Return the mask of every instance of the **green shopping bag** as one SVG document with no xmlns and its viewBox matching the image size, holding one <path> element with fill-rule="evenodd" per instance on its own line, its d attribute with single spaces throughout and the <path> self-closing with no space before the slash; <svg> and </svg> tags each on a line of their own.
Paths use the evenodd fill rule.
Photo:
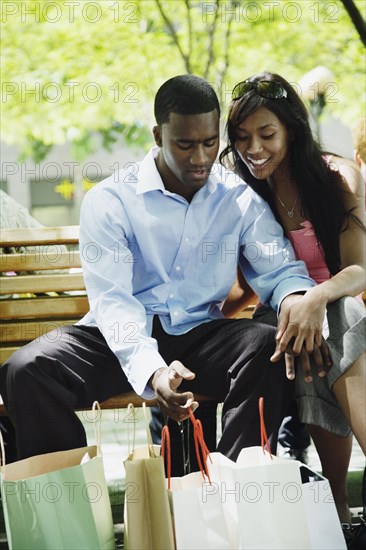
<svg viewBox="0 0 366 550">
<path fill-rule="evenodd" d="M 1 491 L 7 537 L 10 550 L 33 549 L 115 549 L 113 522 L 109 497 L 103 466 L 100 443 L 100 423 L 95 420 L 97 445 L 35 456 L 7 465 L 5 461 L 4 446 L 1 438 L 1 449 L 3 460 L 1 471 Z M 99 419 L 101 413 L 98 402 L 93 404 L 94 414 L 98 408 Z"/>
</svg>

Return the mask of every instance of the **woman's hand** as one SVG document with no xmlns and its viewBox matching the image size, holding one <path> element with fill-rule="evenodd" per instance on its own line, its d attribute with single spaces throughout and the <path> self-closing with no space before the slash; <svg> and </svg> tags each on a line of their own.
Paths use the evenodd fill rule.
<svg viewBox="0 0 366 550">
<path fill-rule="evenodd" d="M 328 347 L 322 336 L 327 300 L 319 291 L 319 287 L 315 287 L 303 295 L 294 294 L 286 297 L 281 304 L 276 341 L 276 350 L 271 358 L 271 362 L 276 362 L 285 354 L 285 360 L 287 377 L 292 380 L 295 376 L 295 357 L 300 356 L 306 382 L 312 382 L 311 369 L 311 362 L 315 366 L 320 376 L 325 376 L 332 363 Z"/>
</svg>

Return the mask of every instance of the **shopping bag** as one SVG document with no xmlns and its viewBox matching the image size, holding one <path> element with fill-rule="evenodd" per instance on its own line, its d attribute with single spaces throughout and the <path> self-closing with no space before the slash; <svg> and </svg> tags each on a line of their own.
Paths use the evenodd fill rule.
<svg viewBox="0 0 366 550">
<path fill-rule="evenodd" d="M 313 471 L 303 464 L 300 467 L 300 471 L 302 483 L 302 494 L 304 501 L 306 513 L 306 517 L 310 538 L 311 548 L 315 550 L 344 550 L 347 548 L 344 537 L 328 480 L 319 474 Z"/>
<path fill-rule="evenodd" d="M 211 490 L 219 492 L 224 506 L 224 516 L 229 528 L 232 548 L 271 549 L 310 549 L 319 550 L 323 549 L 336 550 L 346 548 L 334 503 L 330 498 L 327 503 L 321 496 L 316 504 L 312 502 L 311 488 L 317 494 L 324 495 L 324 487 L 313 485 L 326 480 L 312 472 L 306 476 L 305 472 L 301 476 L 301 463 L 272 456 L 269 447 L 263 419 L 263 399 L 260 398 L 260 413 L 262 446 L 242 449 L 235 463 L 219 453 L 211 453 L 210 459 L 207 463 L 212 485 Z M 314 523 L 314 515 L 318 516 Z"/>
<path fill-rule="evenodd" d="M 133 437 L 132 449 L 130 443 L 130 437 L 128 437 L 128 457 L 124 462 L 126 487 L 124 505 L 124 547 L 129 550 L 155 550 L 159 549 L 170 550 L 174 549 L 174 535 L 166 486 L 164 464 L 160 452 L 160 447 L 153 445 L 146 415 L 146 407 L 143 403 L 144 419 L 146 430 L 146 444 L 140 448 L 135 448 L 135 437 Z M 128 408 L 128 418 L 135 418 L 134 409 L 131 403 Z M 133 434 L 135 434 L 135 422 L 133 422 Z M 130 435 L 130 424 L 128 424 L 128 432 Z"/>
<path fill-rule="evenodd" d="M 6 531 L 9 549 L 93 549 L 115 549 L 114 533 L 110 501 L 103 466 L 100 443 L 100 422 L 96 423 L 96 445 L 81 448 L 35 456 L 10 464 L 6 465 L 3 441 L 1 440 L 2 461 L 1 474 L 1 489 Z M 99 404 L 94 403 L 92 411 L 100 417 Z"/>
<path fill-rule="evenodd" d="M 176 549 L 194 550 L 207 549 L 225 550 L 231 548 L 227 526 L 223 514 L 223 509 L 219 493 L 213 494 L 209 491 L 210 498 L 206 498 L 207 488 L 211 483 L 205 466 L 206 458 L 209 453 L 204 441 L 201 422 L 195 419 L 193 414 L 190 410 L 190 415 L 194 429 L 194 438 L 197 460 L 201 471 L 191 473 L 181 477 L 170 477 L 170 443 L 168 427 L 164 426 L 162 434 L 162 454 L 167 457 L 167 482 L 175 533 Z"/>
</svg>

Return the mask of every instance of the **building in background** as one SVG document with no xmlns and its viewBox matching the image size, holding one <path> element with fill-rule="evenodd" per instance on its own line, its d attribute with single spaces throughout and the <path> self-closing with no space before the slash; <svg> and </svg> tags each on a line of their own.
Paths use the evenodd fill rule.
<svg viewBox="0 0 366 550">
<path fill-rule="evenodd" d="M 98 182 L 120 169 L 125 168 L 138 161 L 144 156 L 145 151 L 127 145 L 121 140 L 115 144 L 110 152 L 106 150 L 100 145 L 96 152 L 81 162 L 74 160 L 71 153 L 71 145 L 56 145 L 42 162 L 37 163 L 30 159 L 18 161 L 19 152 L 16 146 L 11 146 L 1 143 L 1 170 L 0 187 L 22 205 L 29 209 L 30 213 L 42 224 L 47 226 L 58 225 L 73 225 L 79 223 L 79 215 L 80 205 L 85 192 Z M 353 159 L 352 131 L 335 118 L 327 118 L 320 126 L 320 136 L 323 149 Z"/>
<path fill-rule="evenodd" d="M 121 141 L 116 143 L 110 152 L 100 147 L 94 154 L 82 161 L 77 161 L 72 157 L 71 148 L 68 144 L 55 146 L 42 162 L 36 162 L 31 159 L 20 161 L 18 148 L 1 143 L 1 169 L 0 188 L 29 210 L 32 215 L 41 223 L 46 226 L 59 225 L 73 225 L 79 223 L 79 212 L 82 199 L 85 193 L 93 186 L 116 171 L 129 166 L 142 158 L 145 152 L 139 149 L 128 147 Z"/>
</svg>

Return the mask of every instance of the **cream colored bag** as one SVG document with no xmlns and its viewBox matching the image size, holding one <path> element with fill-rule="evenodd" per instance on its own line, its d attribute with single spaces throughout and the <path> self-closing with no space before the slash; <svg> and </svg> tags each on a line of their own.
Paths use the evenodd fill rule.
<svg viewBox="0 0 366 550">
<path fill-rule="evenodd" d="M 146 413 L 146 407 L 143 403 L 144 417 L 146 428 L 146 443 L 143 447 L 135 448 L 135 438 L 133 437 L 132 449 L 129 442 L 128 458 L 124 461 L 126 476 L 126 486 L 124 506 L 124 547 L 128 550 L 174 550 L 174 537 L 166 484 L 163 459 L 160 455 L 160 446 L 153 446 Z M 128 412 L 134 414 L 134 409 L 132 403 L 128 407 Z M 135 434 L 135 423 L 132 430 Z"/>
</svg>

